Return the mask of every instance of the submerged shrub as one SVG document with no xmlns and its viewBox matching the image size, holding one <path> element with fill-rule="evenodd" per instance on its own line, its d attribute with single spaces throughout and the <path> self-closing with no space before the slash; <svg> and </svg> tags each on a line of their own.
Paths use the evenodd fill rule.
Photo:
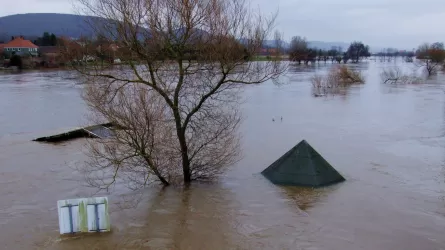
<svg viewBox="0 0 445 250">
<path fill-rule="evenodd" d="M 350 69 L 346 66 L 342 65 L 344 66 L 337 66 L 331 69 L 328 77 L 331 81 L 335 81 L 341 86 L 345 86 L 355 84 L 363 84 L 364 82 L 364 78 L 361 73 L 361 72 L 356 70 Z"/>
<path fill-rule="evenodd" d="M 313 92 L 315 96 L 320 96 L 328 94 L 334 94 L 338 93 L 343 89 L 351 85 L 357 84 L 361 84 L 365 83 L 364 78 L 360 71 L 353 70 L 348 68 L 349 67 L 342 65 L 344 66 L 336 66 L 332 68 L 326 76 L 322 76 L 316 75 L 311 78 L 311 82 L 313 87 Z"/>
<path fill-rule="evenodd" d="M 387 69 L 383 69 L 383 70 L 380 75 L 381 79 L 384 84 L 418 84 L 423 82 L 423 80 L 415 74 L 415 72 L 411 74 L 405 74 L 400 68 L 396 67 L 395 68 Z"/>
</svg>

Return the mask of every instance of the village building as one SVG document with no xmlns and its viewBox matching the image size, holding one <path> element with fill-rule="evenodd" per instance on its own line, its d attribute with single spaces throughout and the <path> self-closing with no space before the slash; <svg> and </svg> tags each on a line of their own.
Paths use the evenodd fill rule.
<svg viewBox="0 0 445 250">
<path fill-rule="evenodd" d="M 34 57 L 38 56 L 39 50 L 38 52 L 39 47 L 31 42 L 31 41 L 24 39 L 23 35 L 18 37 L 15 37 L 10 41 L 2 46 L 3 48 L 3 54 L 11 56 L 9 55 L 15 54 L 23 56 L 29 55 Z"/>
</svg>

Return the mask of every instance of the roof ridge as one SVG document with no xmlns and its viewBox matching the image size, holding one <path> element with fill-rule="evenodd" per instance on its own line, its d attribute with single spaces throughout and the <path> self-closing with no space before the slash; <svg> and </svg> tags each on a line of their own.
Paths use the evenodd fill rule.
<svg viewBox="0 0 445 250">
<path fill-rule="evenodd" d="M 306 154 L 306 156 L 308 156 L 311 167 L 309 168 L 313 175 L 316 182 L 316 183 L 320 183 L 318 181 L 318 175 L 316 170 L 317 166 L 315 164 L 314 166 L 313 158 L 311 153 L 313 153 L 310 151 L 315 151 L 315 149 L 306 141 L 304 140 L 300 143 L 304 143 L 305 144 L 301 144 L 305 146 Z"/>
</svg>

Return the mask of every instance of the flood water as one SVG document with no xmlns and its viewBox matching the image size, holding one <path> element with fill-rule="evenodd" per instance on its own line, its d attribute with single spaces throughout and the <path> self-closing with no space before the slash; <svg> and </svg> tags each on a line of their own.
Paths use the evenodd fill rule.
<svg viewBox="0 0 445 250">
<path fill-rule="evenodd" d="M 50 134 L 55 131 L 85 124 L 86 108 L 80 96 L 81 86 L 65 72 L 36 72 L 0 75 L 0 249 L 311 249 L 372 249 L 445 249 L 445 92 L 445 78 L 439 76 L 421 85 L 384 85 L 379 82 L 379 70 L 394 63 L 365 62 L 356 66 L 364 71 L 367 81 L 365 85 L 352 87 L 342 95 L 317 98 L 312 96 L 309 78 L 316 72 L 325 72 L 330 65 L 291 67 L 287 76 L 288 83 L 278 86 L 271 83 L 246 87 L 244 94 L 242 134 L 243 159 L 233 167 L 218 182 L 194 184 L 190 189 L 149 187 L 141 192 L 133 192 L 117 187 L 109 194 L 112 232 L 107 234 L 77 237 L 59 237 L 56 200 L 90 196 L 96 191 L 85 186 L 82 178 L 74 168 L 85 160 L 82 153 L 83 139 L 55 145 L 30 142 L 33 138 Z M 275 186 L 258 174 L 302 139 L 306 140 L 328 160 L 348 181 L 323 189 L 289 188 Z"/>
</svg>

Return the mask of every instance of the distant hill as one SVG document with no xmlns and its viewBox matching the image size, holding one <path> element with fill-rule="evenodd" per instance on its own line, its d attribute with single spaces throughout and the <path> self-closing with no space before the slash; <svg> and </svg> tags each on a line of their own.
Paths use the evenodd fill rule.
<svg viewBox="0 0 445 250">
<path fill-rule="evenodd" d="M 103 22 L 104 23 L 108 21 L 103 18 L 70 14 L 44 13 L 29 13 L 27 14 L 20 14 L 0 17 L 0 41 L 9 41 L 12 36 L 17 36 L 21 35 L 30 40 L 34 40 L 45 32 L 54 33 L 57 37 L 61 36 L 73 38 L 78 38 L 82 36 L 90 37 L 94 35 L 92 28 L 88 25 L 92 20 L 95 24 Z M 178 33 L 179 34 L 183 33 L 179 28 Z M 139 38 L 143 39 L 142 34 Z M 196 34 L 204 34 L 199 32 Z"/>
<path fill-rule="evenodd" d="M 20 14 L 0 17 L 0 41 L 9 41 L 12 36 L 24 35 L 27 39 L 33 40 L 41 36 L 45 32 L 53 33 L 57 36 L 62 36 L 76 38 L 83 36 L 93 36 L 93 30 L 88 26 L 87 21 L 98 17 L 92 17 L 69 14 L 45 13 L 30 13 L 28 14 Z M 331 42 L 309 41 L 309 46 L 313 48 L 324 49 L 331 49 L 333 46 L 338 47 L 342 47 L 344 51 L 349 47 L 349 43 L 339 42 Z M 276 41 L 274 40 L 264 40 L 264 47 L 276 47 Z M 285 49 L 289 48 L 289 43 L 284 41 L 283 41 L 281 45 Z"/>
<path fill-rule="evenodd" d="M 33 37 L 40 36 L 45 32 L 53 33 L 57 36 L 62 36 L 78 38 L 83 35 L 86 36 L 91 36 L 92 31 L 88 26 L 86 22 L 91 17 L 68 14 L 42 13 L 34 13 L 30 14 L 20 14 L 0 17 L 0 40 L 9 40 L 11 36 L 15 36 L 22 35 L 26 37 Z"/>
</svg>

